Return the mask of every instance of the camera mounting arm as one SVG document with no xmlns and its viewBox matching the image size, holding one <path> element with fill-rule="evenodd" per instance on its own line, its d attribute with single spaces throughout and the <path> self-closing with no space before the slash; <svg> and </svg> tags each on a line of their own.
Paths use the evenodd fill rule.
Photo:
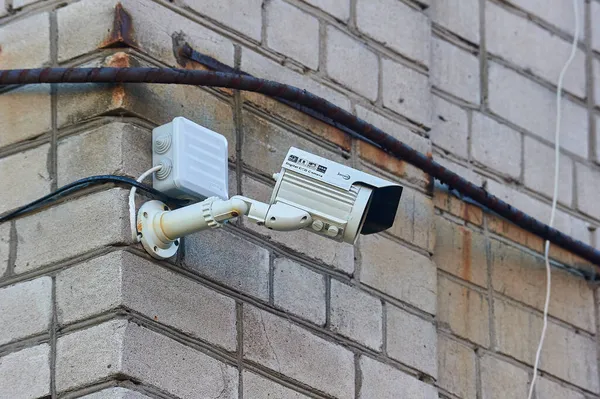
<svg viewBox="0 0 600 399">
<path fill-rule="evenodd" d="M 146 251 L 152 256 L 158 259 L 166 259 L 176 254 L 179 244 L 179 238 L 183 236 L 211 228 L 219 228 L 228 220 L 243 215 L 247 215 L 250 221 L 273 230 L 288 231 L 303 229 L 312 223 L 311 215 L 302 209 L 280 202 L 271 205 L 242 196 L 235 196 L 228 200 L 222 200 L 217 197 L 210 197 L 203 201 L 175 210 L 171 210 L 163 203 L 157 200 L 149 201 L 142 205 L 138 213 L 137 232 Z"/>
</svg>

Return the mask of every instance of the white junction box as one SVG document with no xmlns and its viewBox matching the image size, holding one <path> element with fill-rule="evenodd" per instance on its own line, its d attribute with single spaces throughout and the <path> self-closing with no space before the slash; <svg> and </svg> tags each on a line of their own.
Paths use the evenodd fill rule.
<svg viewBox="0 0 600 399">
<path fill-rule="evenodd" d="M 181 198 L 201 199 L 214 196 L 218 197 L 224 200 L 228 200 L 228 143 L 226 138 L 222 135 L 197 124 L 183 117 L 175 117 L 172 122 L 153 129 L 152 136 L 152 161 L 154 166 L 162 165 L 162 169 L 155 173 L 153 179 L 153 187 L 158 190 L 174 197 Z"/>
</svg>

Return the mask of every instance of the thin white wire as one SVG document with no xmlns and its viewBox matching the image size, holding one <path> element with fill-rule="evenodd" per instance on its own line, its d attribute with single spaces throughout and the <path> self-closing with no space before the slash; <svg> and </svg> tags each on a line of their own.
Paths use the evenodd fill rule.
<svg viewBox="0 0 600 399">
<path fill-rule="evenodd" d="M 555 157 L 554 180 L 553 194 L 550 220 L 549 226 L 553 227 L 556 211 L 558 193 L 559 173 L 560 147 L 561 104 L 561 95 L 564 77 L 565 73 L 575 57 L 579 35 L 579 27 L 578 0 L 573 0 L 573 6 L 575 22 L 575 28 L 573 40 L 569 57 L 562 69 L 560 73 L 557 85 L 556 98 L 556 114 L 555 137 Z M 551 270 L 549 262 L 549 256 L 550 242 L 546 239 L 544 252 L 546 271 L 546 293 L 543 314 L 543 325 L 539 343 L 537 348 L 533 371 L 532 381 L 529 390 L 528 399 L 532 398 L 538 371 L 540 357 L 546 333 L 548 321 L 548 311 L 551 292 Z"/>
<path fill-rule="evenodd" d="M 135 186 L 131 188 L 129 196 L 129 210 L 131 235 L 134 242 L 139 242 L 139 237 L 137 233 L 136 220 L 135 195 L 136 191 Z M 163 165 L 159 165 L 151 168 L 145 172 L 140 175 L 137 179 L 138 182 L 141 182 L 147 177 L 153 173 L 161 169 Z"/>
</svg>

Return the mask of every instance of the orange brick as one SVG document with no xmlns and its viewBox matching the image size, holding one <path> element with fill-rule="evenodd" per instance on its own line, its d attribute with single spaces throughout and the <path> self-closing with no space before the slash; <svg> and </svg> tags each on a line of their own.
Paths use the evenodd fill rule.
<svg viewBox="0 0 600 399">
<path fill-rule="evenodd" d="M 539 252 L 543 252 L 543 240 L 540 238 L 524 230 L 510 222 L 494 215 L 487 215 L 488 219 L 488 227 L 490 231 L 505 237 L 515 242 L 525 246 L 535 251 Z"/>
<path fill-rule="evenodd" d="M 431 180 L 430 176 L 424 172 L 402 160 L 396 158 L 391 155 L 386 153 L 374 146 L 363 141 L 358 141 L 358 145 L 360 156 L 362 159 L 372 164 L 397 176 L 405 179 L 425 188 L 429 187 Z"/>
<path fill-rule="evenodd" d="M 481 226 L 483 222 L 483 210 L 475 205 L 467 203 L 452 195 L 446 192 L 440 191 L 435 191 L 433 199 L 435 207 L 436 207 L 473 224 L 479 226 Z"/>
</svg>

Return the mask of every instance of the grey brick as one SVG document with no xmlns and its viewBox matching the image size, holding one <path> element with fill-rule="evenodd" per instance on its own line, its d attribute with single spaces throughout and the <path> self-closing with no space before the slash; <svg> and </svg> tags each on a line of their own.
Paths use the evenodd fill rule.
<svg viewBox="0 0 600 399">
<path fill-rule="evenodd" d="M 405 186 L 402 193 L 402 197 L 397 211 L 393 226 L 387 232 L 391 234 L 426 250 L 431 253 L 433 250 L 435 236 L 434 227 L 434 208 L 433 203 L 430 197 L 424 195 L 417 191 Z"/>
<path fill-rule="evenodd" d="M 59 392 L 90 384 L 119 375 L 129 377 L 182 398 L 212 397 L 233 398 L 237 397 L 237 370 L 164 336 L 123 320 L 114 320 L 90 328 L 60 337 L 57 343 L 56 384 Z"/>
<path fill-rule="evenodd" d="M 378 92 L 378 82 L 379 64 L 377 55 L 369 50 L 365 45 L 359 42 L 337 29 L 328 25 L 326 31 L 326 70 L 329 77 L 352 90 L 364 96 L 370 100 L 376 100 Z"/>
<path fill-rule="evenodd" d="M 0 345 L 37 334 L 46 333 L 50 324 L 52 313 L 52 281 L 50 277 L 42 277 L 34 280 L 20 283 L 4 288 L 0 289 Z"/>
<path fill-rule="evenodd" d="M 0 159 L 0 179 L 5 187 L 12 187 L 12 189 L 0 190 L 0 213 L 21 206 L 38 198 L 50 192 L 51 180 L 48 171 L 48 160 L 50 145 L 45 144 L 35 148 Z"/>
<path fill-rule="evenodd" d="M 244 397 L 255 399 L 271 399 L 276 398 L 299 399 L 308 399 L 308 397 L 283 386 L 272 381 L 268 380 L 248 371 L 243 371 L 244 387 Z"/>
<path fill-rule="evenodd" d="M 0 358 L 0 393 L 0 397 L 15 399 L 28 399 L 32 398 L 45 397 L 50 395 L 50 364 L 49 360 L 50 348 L 49 344 L 43 344 L 34 347 L 23 349 Z"/>
<path fill-rule="evenodd" d="M 431 141 L 428 139 L 410 130 L 406 127 L 389 119 L 384 116 L 364 107 L 360 105 L 356 105 L 356 115 L 360 118 L 370 123 L 420 152 L 426 153 L 431 151 Z"/>
<path fill-rule="evenodd" d="M 492 281 L 495 290 L 505 295 L 527 304 L 541 311 L 544 306 L 544 296 L 539 294 L 545 292 L 546 280 L 546 272 L 543 257 L 534 255 L 496 240 L 491 240 L 491 259 Z M 595 320 L 593 308 L 593 289 L 583 280 L 575 277 L 565 271 L 553 270 L 551 281 L 552 285 L 549 311 L 550 315 L 593 333 L 595 329 Z M 578 295 L 572 295 L 575 291 Z"/>
<path fill-rule="evenodd" d="M 471 141 L 472 155 L 474 160 L 484 167 L 491 168 L 514 178 L 519 178 L 522 168 L 521 164 L 522 142 L 521 134 L 498 122 L 480 113 L 475 112 L 472 118 L 472 132 Z"/>
<path fill-rule="evenodd" d="M 547 3 L 543 0 L 510 0 L 511 3 L 533 15 L 544 20 L 558 28 L 572 35 L 574 34 L 574 15 L 573 2 L 568 0 L 562 0 L 554 2 L 552 7 L 547 7 Z M 584 37 L 585 17 L 584 19 L 585 9 L 585 5 L 581 3 L 578 4 L 579 25 L 580 29 L 579 34 L 579 40 L 583 41 Z"/>
<path fill-rule="evenodd" d="M 70 125 L 74 125 L 81 122 L 106 113 L 125 113 L 124 108 L 124 100 L 127 94 L 123 86 L 110 84 L 106 85 L 93 84 L 79 84 L 75 86 L 68 84 L 57 84 L 57 125 L 60 128 Z M 105 61 L 99 60 L 81 65 L 81 67 L 96 67 L 109 66 Z"/>
<path fill-rule="evenodd" d="M 485 287 L 487 286 L 487 260 L 485 244 L 485 237 L 480 233 L 461 225 L 456 224 L 442 217 L 436 217 L 435 224 L 436 239 L 432 258 L 439 269 L 443 270 L 472 283 Z"/>
<path fill-rule="evenodd" d="M 57 305 L 59 322 L 66 324 L 99 314 L 121 306 L 131 309 L 159 322 L 173 327 L 187 334 L 216 344 L 230 351 L 236 350 L 236 334 L 235 301 L 203 286 L 189 279 L 159 267 L 147 260 L 126 252 L 113 252 L 71 268 L 59 273 L 57 277 Z"/>
<path fill-rule="evenodd" d="M 274 50 L 298 61 L 315 71 L 319 65 L 319 23 L 318 19 L 303 11 L 281 0 L 274 0 L 266 4 L 267 20 L 266 32 L 267 36 L 267 45 Z"/>
<path fill-rule="evenodd" d="M 28 5 L 33 4 L 39 1 L 40 0 L 13 0 L 13 7 L 14 9 L 18 9 Z"/>
<path fill-rule="evenodd" d="M 266 229 L 244 219 L 243 223 L 245 227 L 260 235 L 265 236 L 270 240 L 274 242 L 285 246 L 293 251 L 297 252 L 349 274 L 354 271 L 354 247 L 350 244 L 338 242 L 326 239 L 316 234 L 305 230 L 288 232 L 279 232 Z M 243 190 L 244 195 L 263 202 L 268 202 L 272 192 L 272 188 L 248 177 L 244 176 L 242 180 Z"/>
<path fill-rule="evenodd" d="M 2 122 L 2 133 L 0 136 L 0 147 L 35 138 L 46 132 L 50 131 L 51 127 L 50 85 L 35 85 L 31 86 L 27 86 L 1 94 L 0 95 L 0 119 Z M 32 117 L 30 110 L 35 109 L 35 117 Z"/>
<path fill-rule="evenodd" d="M 541 143 L 533 138 L 525 136 L 524 141 L 524 181 L 525 185 L 533 190 L 541 193 L 551 199 L 553 195 L 554 185 L 554 148 Z M 558 201 L 568 206 L 572 204 L 573 177 L 573 161 L 567 156 L 561 153 L 559 163 L 559 172 Z"/>
<path fill-rule="evenodd" d="M 162 335 L 140 327 L 134 324 L 129 324 L 123 345 L 123 372 L 146 383 L 185 399 L 194 399 L 202 397 L 233 399 L 238 397 L 238 372 L 236 368 L 220 362 L 204 354 Z"/>
<path fill-rule="evenodd" d="M 379 42 L 425 65 L 429 64 L 430 23 L 426 15 L 416 9 L 395 0 L 358 0 L 356 6 L 356 21 L 359 31 Z"/>
<path fill-rule="evenodd" d="M 600 27 L 597 26 L 597 24 L 592 24 L 591 29 L 591 44 L 594 50 L 600 51 Z M 600 18 L 600 4 L 594 1 L 590 2 L 590 12 L 592 21 L 598 21 Z M 596 98 L 600 100 L 600 98 Z"/>
<path fill-rule="evenodd" d="M 285 129 L 278 125 L 265 119 L 259 117 L 249 112 L 243 112 L 244 145 L 242 151 L 242 155 L 245 164 L 262 173 L 267 176 L 271 177 L 273 173 L 280 171 L 284 159 L 290 147 L 294 146 L 323 157 L 341 163 L 349 163 L 337 154 L 330 152 L 308 140 L 301 137 L 295 132 Z"/>
<path fill-rule="evenodd" d="M 325 141 L 337 147 L 346 151 L 350 151 L 352 138 L 348 134 L 331 125 L 317 119 L 307 113 L 292 108 L 270 97 L 247 91 L 242 91 L 241 96 L 244 101 L 249 104 L 249 108 L 259 109 L 262 114 L 269 114 L 273 116 L 275 120 L 288 126 L 294 130 L 298 129 L 305 133 L 309 138 L 319 141 Z"/>
<path fill-rule="evenodd" d="M 489 91 L 488 98 L 490 107 L 493 112 L 530 131 L 539 137 L 553 143 L 554 141 L 556 104 L 554 92 L 510 70 L 490 61 L 489 66 Z M 588 154 L 588 119 L 586 110 L 563 97 L 562 104 L 562 118 L 561 129 L 564 138 L 568 134 L 569 140 L 561 140 L 561 147 L 577 155 L 587 158 Z M 551 63 L 546 59 L 541 58 L 547 63 Z"/>
<path fill-rule="evenodd" d="M 310 92 L 326 99 L 346 110 L 350 110 L 350 101 L 346 96 L 339 92 L 310 78 L 309 76 L 300 74 L 277 63 L 249 49 L 242 48 L 242 60 L 241 69 L 255 76 L 269 79 L 288 84 L 305 89 Z"/>
<path fill-rule="evenodd" d="M 594 78 L 594 83 L 593 92 L 594 96 L 595 104 L 598 105 L 600 104 L 600 60 L 596 58 L 592 58 L 592 74 Z M 598 15 L 600 19 L 600 12 Z M 598 118 L 598 116 L 595 117 Z M 597 146 L 598 148 L 598 143 Z"/>
<path fill-rule="evenodd" d="M 2 56 L 0 59 L 0 69 L 33 68 L 38 68 L 50 62 L 50 22 L 48 13 L 40 13 L 13 22 L 2 26 L 0 29 L 0 43 L 2 43 Z"/>
<path fill-rule="evenodd" d="M 479 104 L 480 100 L 480 88 L 479 61 L 478 57 L 447 42 L 440 39 L 434 38 L 432 44 L 432 60 L 431 71 L 432 85 L 455 96 L 475 104 Z"/>
<path fill-rule="evenodd" d="M 467 112 L 459 107 L 434 95 L 432 99 L 433 103 L 432 128 L 429 133 L 431 139 L 434 144 L 462 158 L 468 158 L 468 139 L 469 129 Z"/>
<path fill-rule="evenodd" d="M 150 397 L 135 391 L 124 388 L 118 387 L 110 388 L 91 394 L 81 397 L 83 399 L 150 399 Z"/>
<path fill-rule="evenodd" d="M 190 235 L 185 238 L 185 244 L 184 263 L 186 268 L 226 285 L 230 288 L 263 300 L 268 300 L 269 292 L 269 254 L 267 250 L 229 232 L 225 229 L 206 231 Z"/>
<path fill-rule="evenodd" d="M 536 385 L 535 389 L 536 393 L 536 397 L 541 398 L 568 399 L 585 399 L 584 395 L 576 391 L 567 388 L 557 383 L 545 378 L 541 377 L 536 380 Z"/>
<path fill-rule="evenodd" d="M 455 162 L 445 158 L 441 158 L 434 154 L 434 159 L 440 164 L 450 170 L 466 179 L 472 183 L 481 186 L 485 179 L 475 171 Z"/>
<path fill-rule="evenodd" d="M 393 241 L 378 235 L 362 236 L 360 247 L 362 257 L 361 282 L 399 299 L 414 305 L 431 314 L 436 314 L 436 267 L 429 258 L 405 247 Z"/>
<path fill-rule="evenodd" d="M 403 115 L 409 119 L 415 122 L 430 126 L 430 109 L 431 103 L 430 98 L 430 87 L 429 80 L 427 76 L 403 65 L 387 59 L 382 59 L 382 97 L 384 106 Z"/>
<path fill-rule="evenodd" d="M 581 163 L 576 163 L 576 174 L 577 190 L 578 194 L 576 198 L 576 205 L 579 210 L 597 219 L 600 219 L 600 209 L 598 205 L 597 199 L 600 198 L 600 186 L 598 183 L 600 180 L 600 171 L 594 165 L 592 166 L 585 165 Z"/>
<path fill-rule="evenodd" d="M 599 392 L 598 374 L 594 339 L 566 328 L 550 321 L 548 327 L 544 344 L 545 348 L 553 348 L 546 353 L 540 364 L 540 369 L 580 387 L 596 393 Z M 520 308 L 501 300 L 495 299 L 494 304 L 496 339 L 497 350 L 528 364 L 533 364 L 542 326 L 542 319 L 540 315 Z"/>
<path fill-rule="evenodd" d="M 91 328 L 60 337 L 57 342 L 56 365 L 56 387 L 59 392 L 86 385 L 111 376 L 124 368 L 123 345 L 128 322 L 124 320 L 114 320 L 95 326 Z"/>
<path fill-rule="evenodd" d="M 136 178 L 146 170 L 152 166 L 151 157 L 151 135 L 149 130 L 138 127 L 134 125 L 117 122 L 104 125 L 79 135 L 66 137 L 58 142 L 58 185 L 62 186 L 75 180 L 94 175 L 109 174 L 128 175 Z"/>
<path fill-rule="evenodd" d="M 387 351 L 389 356 L 403 363 L 413 367 L 437 379 L 438 374 L 437 363 L 437 335 L 436 328 L 434 324 L 394 306 L 387 305 Z"/>
<path fill-rule="evenodd" d="M 593 148 L 594 152 L 593 156 L 596 162 L 600 164 L 600 142 L 598 141 L 600 138 L 600 116 L 596 115 L 598 116 L 595 116 L 595 122 L 596 128 L 594 133 L 596 141 L 596 147 L 594 150 Z M 599 89 L 600 87 L 600 82 L 598 85 Z M 600 78 L 600 71 L 598 75 Z M 599 95 L 600 97 L 600 92 Z"/>
<path fill-rule="evenodd" d="M 493 180 L 487 180 L 487 190 L 504 201 L 540 220 L 549 222 L 551 207 L 549 203 L 544 203 L 529 195 L 497 182 Z M 572 224 L 572 218 L 564 212 L 557 210 L 554 225 L 555 228 L 570 235 Z"/>
<path fill-rule="evenodd" d="M 528 381 L 529 377 L 526 371 L 511 364 L 485 354 L 480 360 L 483 399 L 504 398 L 519 398 L 527 396 L 528 388 Z"/>
<path fill-rule="evenodd" d="M 592 243 L 591 242 L 591 238 L 592 232 L 590 229 L 592 225 L 590 223 L 574 217 L 570 217 L 570 225 L 571 223 L 570 235 L 574 238 L 588 244 Z"/>
<path fill-rule="evenodd" d="M 274 262 L 274 279 L 273 283 L 274 305 L 322 326 L 325 322 L 326 304 L 325 276 L 314 272 L 304 267 L 297 263 L 285 258 L 277 258 Z"/>
<path fill-rule="evenodd" d="M 261 9 L 262 0 L 249 0 L 241 2 L 234 0 L 186 0 L 185 3 L 195 11 L 219 22 L 236 31 L 257 41 L 261 41 L 262 7 Z"/>
<path fill-rule="evenodd" d="M 8 223 L 0 224 L 0 277 L 4 275 L 8 267 L 9 258 L 10 254 L 10 235 L 11 225 Z"/>
<path fill-rule="evenodd" d="M 362 381 L 361 390 L 358 396 L 359 399 L 386 398 L 398 397 L 420 399 L 437 399 L 438 397 L 436 388 L 387 365 L 378 362 L 368 357 L 361 356 L 360 361 L 360 369 L 362 376 Z"/>
<path fill-rule="evenodd" d="M 195 49 L 229 65 L 233 65 L 233 44 L 229 40 L 181 15 L 158 4 L 139 0 L 121 0 L 122 6 L 130 15 L 135 24 L 135 33 L 136 47 L 154 57 L 171 65 L 177 65 L 173 49 L 173 44 L 171 35 L 175 32 L 185 32 L 187 42 Z M 110 45 L 110 34 L 114 29 L 113 25 L 116 0 L 87 0 L 82 2 L 71 4 L 58 10 L 57 16 L 59 36 L 58 45 L 58 58 L 60 62 L 93 51 L 100 45 Z M 85 36 L 79 33 L 86 31 Z"/>
<path fill-rule="evenodd" d="M 488 2 L 486 6 L 486 41 L 487 49 L 490 53 L 498 55 L 517 65 L 521 68 L 526 69 L 554 84 L 565 62 L 569 56 L 571 44 L 528 20 L 510 12 L 494 3 Z M 578 49 L 574 61 L 565 75 L 564 82 L 564 89 L 580 97 L 585 97 L 585 55 L 583 51 Z"/>
<path fill-rule="evenodd" d="M 453 394 L 465 398 L 476 398 L 476 375 L 475 352 L 470 348 L 462 344 L 448 338 L 440 334 L 438 337 L 438 367 L 439 375 L 438 382 L 439 386 Z"/>
<path fill-rule="evenodd" d="M 352 397 L 354 393 L 354 357 L 352 353 L 344 348 L 322 339 L 291 323 L 286 319 L 280 318 L 251 306 L 244 304 L 244 357 L 248 360 L 257 362 L 266 367 L 336 397 Z"/>
<path fill-rule="evenodd" d="M 459 284 L 441 275 L 438 278 L 438 311 L 437 318 L 440 325 L 450 329 L 454 334 L 484 347 L 489 347 L 490 343 L 489 336 L 489 303 L 486 295 Z"/>
<path fill-rule="evenodd" d="M 58 45 L 58 56 L 60 62 L 88 52 L 95 48 L 104 40 L 109 38 L 112 30 L 112 24 L 114 20 L 114 8 L 116 5 L 116 1 L 89 0 L 84 2 L 73 4 L 62 8 L 57 11 L 57 16 L 59 36 Z M 95 24 L 90 24 L 90 20 L 93 14 L 95 17 Z M 86 35 L 76 34 L 83 31 L 86 31 Z"/>
<path fill-rule="evenodd" d="M 469 41 L 478 45 L 480 40 L 479 29 L 479 0 L 464 0 L 459 2 L 455 2 L 451 0 L 437 0 L 432 3 L 430 12 L 433 22 L 466 39 Z"/>
<path fill-rule="evenodd" d="M 382 341 L 382 304 L 380 300 L 356 288 L 349 286 L 332 278 L 331 283 L 331 329 L 336 332 L 377 351 L 381 351 Z"/>
<path fill-rule="evenodd" d="M 119 306 L 123 303 L 123 286 L 122 281 L 123 273 L 122 269 L 125 257 L 133 257 L 133 255 L 126 255 L 121 252 L 115 252 L 89 260 L 76 266 L 60 272 L 56 278 L 56 289 L 57 319 L 60 324 L 67 324 L 106 312 Z"/>
<path fill-rule="evenodd" d="M 350 12 L 350 0 L 304 0 L 305 2 L 310 4 L 330 14 L 340 20 L 345 21 L 349 18 Z"/>
<path fill-rule="evenodd" d="M 69 258 L 102 247 L 119 243 L 127 243 L 131 240 L 130 236 L 127 206 L 127 191 L 119 189 L 112 189 L 66 202 L 43 211 L 17 220 L 16 224 L 17 234 L 19 241 L 15 263 L 15 273 L 21 273 L 33 270 L 50 263 Z M 53 245 L 43 245 L 51 241 Z"/>
</svg>

